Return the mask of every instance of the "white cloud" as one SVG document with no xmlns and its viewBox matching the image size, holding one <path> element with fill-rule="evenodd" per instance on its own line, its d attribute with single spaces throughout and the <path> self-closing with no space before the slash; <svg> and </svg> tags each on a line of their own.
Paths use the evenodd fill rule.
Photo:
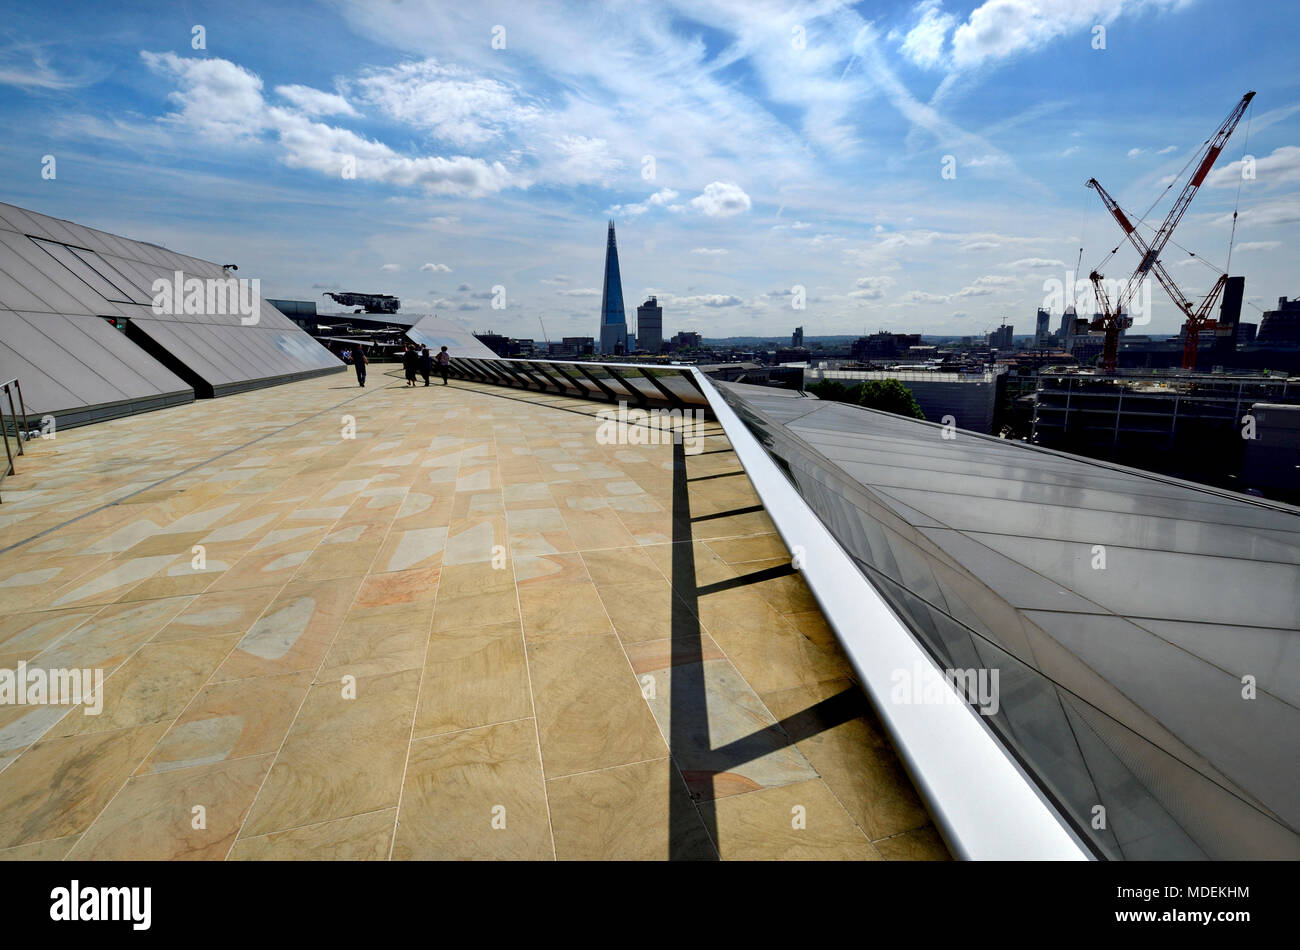
<svg viewBox="0 0 1300 950">
<path fill-rule="evenodd" d="M 550 278 L 545 278 L 541 280 L 542 283 L 547 284 L 569 283 L 572 279 L 569 275 L 558 274 Z"/>
<path fill-rule="evenodd" d="M 704 192 L 689 202 L 690 206 L 709 217 L 729 217 L 743 213 L 751 208 L 751 200 L 739 185 L 728 182 L 714 181 L 705 187 Z"/>
<path fill-rule="evenodd" d="M 874 300 L 883 298 L 889 290 L 895 284 L 895 280 L 888 276 L 873 276 L 860 278 L 855 281 L 855 285 L 858 289 L 849 293 L 848 297 L 860 299 Z"/>
<path fill-rule="evenodd" d="M 1282 246 L 1281 241 L 1258 241 L 1254 242 L 1246 242 L 1236 245 L 1236 250 L 1242 252 L 1272 250 Z"/>
<path fill-rule="evenodd" d="M 1174 145 L 1170 145 L 1156 151 L 1156 155 L 1163 155 L 1172 153 L 1178 150 L 1178 146 Z"/>
<path fill-rule="evenodd" d="M 1065 263 L 1060 260 L 1031 257 L 1029 258 L 1024 258 L 1013 261 L 1006 265 L 1007 267 L 1017 269 L 1065 268 Z"/>
<path fill-rule="evenodd" d="M 276 87 L 276 93 L 286 99 L 304 114 L 313 116 L 340 115 L 355 117 L 360 114 L 340 95 L 329 93 L 306 86 L 293 84 Z"/>
<path fill-rule="evenodd" d="M 262 82 L 256 75 L 227 60 L 216 58 L 184 59 L 173 54 L 142 51 L 141 56 L 150 69 L 175 81 L 180 88 L 167 97 L 181 109 L 167 117 L 168 121 L 227 144 L 245 142 L 268 130 L 275 133 L 284 151 L 281 159 L 288 167 L 309 169 L 340 178 L 347 162 L 351 164 L 356 179 L 378 181 L 402 187 L 421 187 L 427 194 L 477 197 L 496 193 L 508 187 L 527 187 L 530 182 L 507 171 L 503 164 L 459 155 L 448 159 L 440 156 L 405 157 L 383 144 L 350 131 L 315 121 L 296 109 L 267 106 L 261 94 Z"/>
<path fill-rule="evenodd" d="M 679 196 L 677 192 L 669 188 L 664 188 L 648 197 L 644 202 L 626 205 L 614 205 L 606 209 L 606 213 L 613 216 L 634 217 L 645 213 L 653 207 L 666 206 L 672 208 L 671 202 Z"/>
<path fill-rule="evenodd" d="M 1270 154 L 1261 158 L 1256 156 L 1254 171 L 1255 178 L 1246 184 L 1260 183 L 1269 185 L 1300 181 L 1300 146 L 1284 146 L 1276 149 Z M 1235 188 L 1242 179 L 1243 160 L 1239 159 L 1211 172 L 1206 181 L 1207 185 L 1223 187 L 1229 186 Z"/>
<path fill-rule="evenodd" d="M 1061 157 L 1068 157 L 1080 152 L 1080 147 L 1076 145 L 1077 146 L 1071 146 L 1062 151 Z"/>
<path fill-rule="evenodd" d="M 1133 158 L 1144 153 L 1144 149 L 1135 147 L 1132 148 L 1126 153 L 1128 158 Z"/>
<path fill-rule="evenodd" d="M 381 266 L 379 270 L 386 272 L 396 272 L 400 270 L 399 265 L 388 263 Z"/>
<path fill-rule="evenodd" d="M 449 273 L 453 271 L 449 266 L 440 263 L 426 262 L 419 267 L 421 272 Z"/>
<path fill-rule="evenodd" d="M 1083 54 L 1089 53 L 1090 34 L 1094 25 L 1108 25 L 1124 14 L 1134 14 L 1150 9 L 1174 9 L 1187 5 L 1188 0 L 987 0 L 970 13 L 966 22 L 957 27 L 952 36 L 952 60 L 958 68 L 973 68 L 1026 51 L 1040 49 L 1053 40 L 1071 34 L 1082 34 Z"/>
<path fill-rule="evenodd" d="M 265 128 L 267 119 L 261 79 L 251 72 L 227 60 L 216 58 L 182 58 L 170 52 L 160 53 L 141 51 L 141 58 L 151 70 L 175 81 L 179 88 L 166 97 L 181 110 L 169 115 L 169 121 L 187 126 L 203 136 L 228 142 L 245 140 L 255 136 Z"/>
<path fill-rule="evenodd" d="M 443 64 L 431 59 L 365 70 L 354 83 L 358 100 L 370 104 L 395 121 L 421 129 L 457 147 L 480 146 L 501 138 L 507 129 L 537 114 L 536 107 L 523 103 L 514 88 L 494 79 L 476 77 L 464 67 Z"/>
<path fill-rule="evenodd" d="M 900 50 L 904 56 L 916 65 L 925 68 L 932 68 L 940 64 L 945 37 L 957 20 L 954 16 L 940 12 L 942 5 L 938 0 L 925 0 L 914 9 L 920 13 L 920 19 L 906 35 L 900 45 Z"/>
<path fill-rule="evenodd" d="M 601 296 L 601 291 L 593 288 L 576 288 L 574 289 L 567 289 L 555 291 L 557 294 L 570 297 L 597 297 Z"/>
<path fill-rule="evenodd" d="M 714 248 L 701 247 L 697 248 L 693 248 L 690 253 L 698 255 L 709 256 L 720 256 L 728 254 L 728 250 L 720 248 Z"/>
</svg>

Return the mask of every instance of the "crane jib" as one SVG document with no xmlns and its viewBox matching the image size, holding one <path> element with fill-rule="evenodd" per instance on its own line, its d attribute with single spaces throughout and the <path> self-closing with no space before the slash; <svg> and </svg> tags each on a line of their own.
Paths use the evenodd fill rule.
<svg viewBox="0 0 1300 950">
<path fill-rule="evenodd" d="M 1196 173 L 1191 180 L 1190 184 L 1194 187 L 1199 187 L 1205 178 L 1221 152 L 1221 147 L 1211 147 L 1207 153 Z"/>
</svg>

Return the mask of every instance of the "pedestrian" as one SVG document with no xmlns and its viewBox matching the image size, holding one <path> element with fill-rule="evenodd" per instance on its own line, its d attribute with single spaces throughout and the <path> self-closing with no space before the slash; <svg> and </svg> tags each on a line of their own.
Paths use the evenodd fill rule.
<svg viewBox="0 0 1300 950">
<path fill-rule="evenodd" d="M 414 387 L 418 368 L 418 354 L 412 345 L 408 345 L 404 348 L 403 359 L 403 364 L 405 372 L 406 382 L 407 387 Z"/>
<path fill-rule="evenodd" d="M 436 357 L 437 364 L 444 386 L 448 385 L 448 377 L 451 358 L 446 345 L 443 345 Z"/>
<path fill-rule="evenodd" d="M 419 357 L 419 370 L 426 387 L 430 385 L 430 377 L 433 365 L 433 359 L 426 344 L 421 347 Z"/>
<path fill-rule="evenodd" d="M 365 386 L 367 367 L 367 360 L 361 347 L 357 346 L 352 351 L 352 361 L 356 371 L 358 382 L 361 387 Z"/>
</svg>

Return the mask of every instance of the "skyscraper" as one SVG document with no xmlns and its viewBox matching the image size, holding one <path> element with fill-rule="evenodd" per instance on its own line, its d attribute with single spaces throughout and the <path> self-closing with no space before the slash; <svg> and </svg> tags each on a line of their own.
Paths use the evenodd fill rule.
<svg viewBox="0 0 1300 950">
<path fill-rule="evenodd" d="M 1050 311 L 1039 307 L 1036 317 L 1036 324 L 1035 345 L 1040 347 L 1048 344 L 1050 336 Z"/>
<path fill-rule="evenodd" d="M 627 331 L 614 224 L 612 220 L 608 224 L 607 246 L 601 310 L 601 319 L 599 335 L 601 353 L 607 355 L 620 355 L 627 352 Z"/>
<path fill-rule="evenodd" d="M 651 296 L 637 310 L 637 338 L 639 347 L 651 355 L 658 354 L 662 348 L 662 306 L 658 305 L 656 296 Z"/>
<path fill-rule="evenodd" d="M 796 327 L 792 335 L 791 344 L 791 348 L 801 348 L 803 344 L 804 331 L 802 326 Z"/>
</svg>

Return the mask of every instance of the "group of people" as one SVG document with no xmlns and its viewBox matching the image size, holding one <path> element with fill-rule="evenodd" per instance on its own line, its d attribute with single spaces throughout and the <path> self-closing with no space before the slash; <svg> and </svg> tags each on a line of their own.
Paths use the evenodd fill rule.
<svg viewBox="0 0 1300 950">
<path fill-rule="evenodd" d="M 430 377 L 436 365 L 444 385 L 448 385 L 451 356 L 445 344 L 437 354 L 431 354 L 429 348 L 408 343 L 403 349 L 402 360 L 407 386 L 415 386 L 417 375 L 423 377 L 425 387 L 430 385 Z M 351 361 L 356 371 L 358 382 L 361 387 L 365 386 L 368 361 L 359 345 L 351 351 Z"/>
<path fill-rule="evenodd" d="M 417 374 L 423 377 L 425 387 L 430 384 L 430 376 L 436 364 L 444 385 L 448 385 L 448 377 L 450 362 L 450 356 L 447 346 L 442 346 L 440 351 L 434 356 L 426 345 L 417 347 L 413 344 L 407 344 L 403 353 L 403 364 L 407 386 L 415 386 Z"/>
</svg>

